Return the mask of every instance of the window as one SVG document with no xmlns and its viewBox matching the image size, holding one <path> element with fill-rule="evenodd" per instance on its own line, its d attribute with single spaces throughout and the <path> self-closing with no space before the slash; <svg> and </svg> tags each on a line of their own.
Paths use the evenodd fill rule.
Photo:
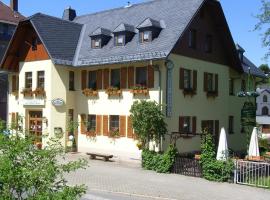
<svg viewBox="0 0 270 200">
<path fill-rule="evenodd" d="M 196 49 L 196 36 L 197 38 L 196 34 L 197 36 L 197 31 L 193 29 L 189 31 L 189 38 L 188 42 L 190 42 L 188 44 L 190 48 Z"/>
<path fill-rule="evenodd" d="M 69 71 L 69 91 L 74 91 L 75 89 L 74 84 L 75 86 L 75 76 L 74 71 Z"/>
<path fill-rule="evenodd" d="M 192 89 L 191 80 L 191 70 L 184 69 L 184 89 L 188 89 L 186 90 Z"/>
<path fill-rule="evenodd" d="M 17 75 L 12 75 L 12 92 L 18 92 L 19 86 L 19 79 Z"/>
<path fill-rule="evenodd" d="M 111 72 L 111 87 L 114 87 L 119 89 L 120 87 L 120 69 L 112 69 Z"/>
<path fill-rule="evenodd" d="M 212 45 L 213 41 L 212 41 L 213 39 L 212 35 L 207 35 L 205 39 L 205 52 L 207 53 L 211 53 L 212 51 L 212 47 L 213 43 Z"/>
<path fill-rule="evenodd" d="M 31 89 L 32 87 L 32 72 L 26 72 L 25 75 L 25 88 L 27 88 Z"/>
<path fill-rule="evenodd" d="M 38 72 L 37 77 L 37 88 L 43 88 L 44 90 L 45 82 L 45 77 L 44 76 L 45 72 L 43 71 L 38 71 L 37 74 Z"/>
<path fill-rule="evenodd" d="M 97 130 L 96 129 L 96 115 L 88 115 L 87 126 L 87 131 L 89 132 Z"/>
<path fill-rule="evenodd" d="M 68 112 L 68 122 L 72 124 L 74 121 L 74 110 L 73 109 L 69 109 Z M 74 133 L 71 129 L 68 133 L 68 136 L 73 135 L 74 135 Z"/>
<path fill-rule="evenodd" d="M 229 132 L 230 134 L 234 133 L 234 117 L 233 116 L 229 116 Z"/>
<path fill-rule="evenodd" d="M 152 32 L 150 31 L 144 31 L 140 33 L 140 40 L 142 43 L 146 42 L 150 42 L 152 39 Z"/>
<path fill-rule="evenodd" d="M 119 35 L 115 36 L 115 46 L 124 46 L 125 44 L 125 35 Z"/>
<path fill-rule="evenodd" d="M 209 73 L 207 73 L 207 91 L 211 91 L 210 92 L 214 91 L 214 81 L 213 74 Z"/>
<path fill-rule="evenodd" d="M 98 39 L 93 39 L 91 40 L 91 44 L 92 48 L 101 48 L 101 38 L 96 38 Z"/>
<path fill-rule="evenodd" d="M 119 129 L 119 116 L 117 115 L 111 115 L 110 118 L 110 131 L 118 131 Z"/>
<path fill-rule="evenodd" d="M 182 126 L 182 131 L 186 132 L 187 133 L 191 132 L 191 124 L 190 117 L 184 117 L 183 120 L 184 118 L 183 128 Z"/>
<path fill-rule="evenodd" d="M 245 92 L 246 90 L 246 82 L 247 81 L 243 80 L 241 82 L 241 91 Z"/>
<path fill-rule="evenodd" d="M 234 96 L 234 81 L 235 80 L 231 79 L 229 81 L 229 95 Z"/>
<path fill-rule="evenodd" d="M 262 108 L 262 115 L 267 116 L 265 115 L 269 115 L 269 111 L 268 106 L 267 108 L 266 106 Z"/>
<path fill-rule="evenodd" d="M 88 88 L 95 90 L 97 89 L 97 72 L 95 71 L 89 71 L 88 76 L 89 77 L 88 82 Z"/>
<path fill-rule="evenodd" d="M 136 85 L 147 86 L 147 67 L 137 67 L 136 70 Z"/>
<path fill-rule="evenodd" d="M 264 103 L 268 102 L 268 99 L 266 95 L 264 95 L 263 98 L 263 102 L 266 102 Z"/>
<path fill-rule="evenodd" d="M 37 38 L 32 38 L 32 51 L 36 51 L 37 49 L 37 45 L 38 43 Z"/>
</svg>

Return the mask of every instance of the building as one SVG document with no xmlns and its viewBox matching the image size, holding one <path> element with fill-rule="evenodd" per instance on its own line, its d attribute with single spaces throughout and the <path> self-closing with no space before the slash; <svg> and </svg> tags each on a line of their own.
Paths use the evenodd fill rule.
<svg viewBox="0 0 270 200">
<path fill-rule="evenodd" d="M 256 91 L 260 93 L 260 96 L 257 97 L 257 109 L 256 116 L 257 114 L 256 120 L 257 122 L 260 126 L 263 134 L 270 134 L 270 89 L 266 87 L 262 87 L 257 89 L 258 90 Z"/>
<path fill-rule="evenodd" d="M 252 68 L 251 73 L 257 80 L 257 75 L 253 71 L 253 65 L 243 56 L 244 50 L 236 48 L 228 26 L 220 2 L 213 0 L 156 0 L 148 2 L 76 17 L 76 11 L 71 8 L 65 9 L 62 20 L 57 18 L 38 13 L 20 22 L 10 45 L 1 64 L 1 68 L 10 72 L 9 79 L 11 83 L 9 90 L 9 120 L 14 121 L 18 115 L 22 116 L 21 126 L 36 135 L 48 135 L 52 136 L 64 134 L 63 144 L 67 143 L 69 135 L 75 134 L 76 145 L 79 152 L 95 151 L 111 153 L 132 158 L 140 158 L 140 152 L 136 146 L 129 110 L 134 101 L 143 99 L 152 100 L 166 106 L 164 110 L 168 127 L 168 133 L 176 132 L 181 133 L 177 142 L 179 152 L 192 152 L 200 150 L 201 136 L 194 133 L 202 133 L 203 129 L 208 128 L 214 135 L 217 142 L 221 126 L 225 127 L 228 133 L 228 139 L 229 147 L 235 151 L 239 151 L 245 148 L 245 136 L 241 131 L 241 110 L 246 100 L 236 96 L 238 91 L 245 90 L 247 77 L 246 68 L 247 63 Z M 78 131 L 69 128 L 73 121 L 80 122 Z M 162 143 L 161 148 L 165 150 L 170 141 L 169 135 Z M 115 131 L 119 132 L 120 138 L 110 138 Z M 254 89 L 256 81 L 252 81 Z"/>
<path fill-rule="evenodd" d="M 16 26 L 20 20 L 24 19 L 24 18 L 18 11 L 18 0 L 11 0 L 10 3 L 10 7 L 6 5 L 0 1 L 0 60 L 2 60 L 2 58 L 10 40 L 15 30 Z M 0 119 L 5 120 L 6 122 L 7 114 L 7 97 L 8 83 L 8 79 L 6 74 L 0 72 Z"/>
</svg>

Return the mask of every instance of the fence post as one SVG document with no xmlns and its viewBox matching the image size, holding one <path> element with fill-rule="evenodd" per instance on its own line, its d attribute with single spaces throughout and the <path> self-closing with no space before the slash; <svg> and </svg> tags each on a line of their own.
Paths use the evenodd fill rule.
<svg viewBox="0 0 270 200">
<path fill-rule="evenodd" d="M 237 181 L 237 161 L 235 158 L 234 163 L 234 182 L 236 185 Z"/>
</svg>

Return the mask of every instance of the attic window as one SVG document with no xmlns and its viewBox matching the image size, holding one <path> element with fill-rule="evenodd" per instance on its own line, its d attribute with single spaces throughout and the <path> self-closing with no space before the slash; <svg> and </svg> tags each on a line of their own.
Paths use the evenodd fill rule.
<svg viewBox="0 0 270 200">
<path fill-rule="evenodd" d="M 92 48 L 101 48 L 101 38 L 95 38 L 97 39 L 93 39 L 92 38 L 91 43 Z"/>
<path fill-rule="evenodd" d="M 31 44 L 32 48 L 32 51 L 36 51 L 37 49 L 37 45 L 38 41 L 37 43 L 37 38 L 32 38 L 32 46 Z"/>
<path fill-rule="evenodd" d="M 123 35 L 118 35 L 116 36 L 115 37 L 115 46 L 124 46 L 125 44 L 125 36 Z"/>
<path fill-rule="evenodd" d="M 194 29 L 193 29 L 189 31 L 189 38 L 188 42 L 190 42 L 188 44 L 190 49 L 191 48 L 196 49 L 196 45 L 197 31 Z"/>
<path fill-rule="evenodd" d="M 207 53 L 211 53 L 212 51 L 213 42 L 213 38 L 212 35 L 206 35 L 205 42 L 205 52 Z"/>
<path fill-rule="evenodd" d="M 150 31 L 144 31 L 140 33 L 140 39 L 141 43 L 147 42 L 151 42 L 152 40 L 152 32 Z"/>
</svg>

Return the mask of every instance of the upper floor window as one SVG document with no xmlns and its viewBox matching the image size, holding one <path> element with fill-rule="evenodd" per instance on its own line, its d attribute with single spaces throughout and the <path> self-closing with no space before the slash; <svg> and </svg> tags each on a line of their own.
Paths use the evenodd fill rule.
<svg viewBox="0 0 270 200">
<path fill-rule="evenodd" d="M 96 129 L 96 115 L 88 115 L 87 124 L 87 131 L 89 132 L 97 130 Z"/>
<path fill-rule="evenodd" d="M 119 129 L 119 116 L 117 115 L 111 115 L 110 118 L 110 124 L 109 122 L 110 128 L 109 126 L 110 131 L 118 131 Z"/>
<path fill-rule="evenodd" d="M 268 106 L 267 108 L 266 106 L 262 108 L 262 115 L 269 115 L 269 111 Z"/>
<path fill-rule="evenodd" d="M 214 96 L 214 97 L 218 95 L 218 74 L 208 73 L 204 73 L 204 91 L 207 92 L 207 96 Z"/>
<path fill-rule="evenodd" d="M 119 89 L 120 87 L 120 69 L 112 69 L 111 72 L 111 85 L 109 86 L 114 87 Z"/>
<path fill-rule="evenodd" d="M 150 31 L 142 31 L 140 34 L 140 39 L 141 43 L 148 42 L 152 41 L 152 32 Z"/>
<path fill-rule="evenodd" d="M 184 89 L 191 89 L 192 87 L 192 83 L 191 70 L 184 69 Z"/>
<path fill-rule="evenodd" d="M 211 91 L 210 92 L 214 91 L 214 77 L 212 73 L 207 73 L 207 91 Z"/>
<path fill-rule="evenodd" d="M 234 96 L 234 79 L 230 79 L 229 82 L 229 95 Z"/>
<path fill-rule="evenodd" d="M 38 42 L 36 37 L 34 38 L 32 38 L 32 51 L 36 51 L 37 50 L 37 46 Z"/>
<path fill-rule="evenodd" d="M 43 71 L 38 71 L 37 78 L 37 88 L 44 88 L 45 84 L 45 77 L 44 76 L 45 72 Z"/>
<path fill-rule="evenodd" d="M 211 53 L 212 51 L 213 39 L 212 35 L 206 35 L 205 42 L 205 52 L 207 53 Z"/>
<path fill-rule="evenodd" d="M 263 98 L 263 102 L 266 102 L 264 103 L 268 102 L 268 99 L 266 95 L 264 95 Z"/>
<path fill-rule="evenodd" d="M 137 67 L 136 70 L 136 85 L 147 86 L 147 67 Z"/>
<path fill-rule="evenodd" d="M 17 92 L 19 88 L 19 77 L 16 75 L 12 75 L 12 92 Z"/>
<path fill-rule="evenodd" d="M 32 72 L 26 72 L 25 75 L 25 88 L 30 88 L 28 89 L 32 88 Z"/>
<path fill-rule="evenodd" d="M 101 38 L 96 38 L 91 40 L 91 44 L 92 48 L 101 48 Z"/>
<path fill-rule="evenodd" d="M 97 89 L 97 72 L 95 71 L 89 71 L 88 76 L 88 88 L 95 90 Z"/>
<path fill-rule="evenodd" d="M 196 43 L 197 35 L 197 31 L 194 29 L 190 30 L 189 33 L 188 44 L 190 48 L 196 49 Z"/>
<path fill-rule="evenodd" d="M 74 71 L 69 71 L 69 89 L 70 91 L 74 91 L 75 89 L 75 76 Z"/>
<path fill-rule="evenodd" d="M 124 46 L 125 44 L 125 35 L 116 35 L 115 38 L 115 46 Z"/>
</svg>

